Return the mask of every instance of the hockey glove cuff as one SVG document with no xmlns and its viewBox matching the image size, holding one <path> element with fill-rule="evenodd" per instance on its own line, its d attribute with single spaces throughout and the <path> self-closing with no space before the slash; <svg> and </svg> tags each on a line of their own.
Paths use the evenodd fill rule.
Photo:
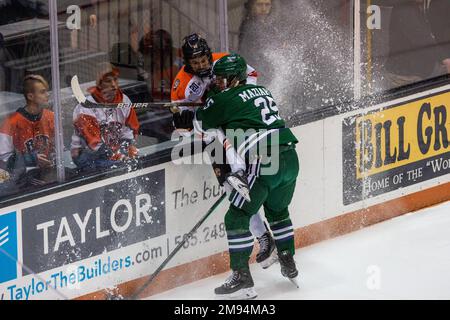
<svg viewBox="0 0 450 320">
<path fill-rule="evenodd" d="M 176 113 L 173 114 L 173 123 L 175 128 L 178 129 L 183 129 L 187 131 L 191 131 L 193 130 L 193 126 L 194 112 L 189 110 L 183 110 L 183 111 Z"/>
</svg>

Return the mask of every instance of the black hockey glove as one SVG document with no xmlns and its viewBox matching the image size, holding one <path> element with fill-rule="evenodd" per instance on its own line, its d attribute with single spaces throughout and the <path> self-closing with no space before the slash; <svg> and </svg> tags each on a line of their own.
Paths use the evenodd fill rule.
<svg viewBox="0 0 450 320">
<path fill-rule="evenodd" d="M 218 144 L 214 148 L 210 148 L 210 157 L 212 161 L 212 166 L 216 177 L 220 185 L 224 187 L 224 182 L 226 181 L 226 177 L 231 171 L 231 167 L 227 162 L 225 149 L 220 144 L 216 138 L 212 141 Z M 207 145 L 206 143 L 203 143 L 203 152 Z M 216 153 L 216 150 L 220 152 L 220 147 L 222 152 Z"/>
<path fill-rule="evenodd" d="M 193 130 L 193 126 L 194 112 L 189 110 L 184 110 L 180 112 L 178 112 L 173 114 L 173 119 L 174 127 L 177 129 L 184 129 L 188 131 L 189 131 Z"/>
<path fill-rule="evenodd" d="M 224 164 L 219 164 L 215 162 L 213 162 L 212 165 L 217 180 L 221 186 L 224 186 L 224 182 L 226 181 L 227 175 L 231 172 L 231 168 L 229 164 L 223 163 Z"/>
</svg>

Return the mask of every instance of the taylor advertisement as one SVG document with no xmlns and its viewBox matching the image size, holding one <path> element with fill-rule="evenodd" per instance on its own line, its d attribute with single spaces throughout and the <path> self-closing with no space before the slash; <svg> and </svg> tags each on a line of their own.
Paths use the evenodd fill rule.
<svg viewBox="0 0 450 320">
<path fill-rule="evenodd" d="M 66 196 L 55 196 L 54 200 L 44 202 L 12 212 L 0 212 L 0 299 L 7 300 L 52 299 L 70 299 L 108 288 L 142 277 L 148 276 L 168 257 L 171 252 L 183 239 L 196 222 L 219 197 L 225 191 L 208 175 L 189 185 L 183 185 L 183 179 L 173 179 L 173 175 L 180 177 L 176 170 L 159 170 L 104 186 L 92 188 L 88 185 L 82 192 Z M 227 206 L 223 206 L 198 229 L 165 268 L 185 263 L 226 249 L 226 234 L 222 215 Z"/>
<path fill-rule="evenodd" d="M 138 243 L 166 234 L 165 171 L 161 170 L 101 187 L 95 188 L 76 194 L 22 209 L 18 220 L 16 211 L 0 215 L 0 230 L 2 234 L 0 261 L 1 270 L 0 277 L 1 299 L 16 300 L 30 299 L 46 292 L 56 298 L 63 298 L 58 292 L 76 286 L 81 286 L 84 281 L 129 268 L 137 262 L 153 255 L 163 255 L 161 248 L 141 251 L 140 256 L 128 256 L 117 252 Z M 25 285 L 19 285 L 10 280 L 26 278 Z M 17 229 L 20 224 L 22 241 L 18 241 Z M 18 243 L 27 244 L 22 246 Z"/>
</svg>

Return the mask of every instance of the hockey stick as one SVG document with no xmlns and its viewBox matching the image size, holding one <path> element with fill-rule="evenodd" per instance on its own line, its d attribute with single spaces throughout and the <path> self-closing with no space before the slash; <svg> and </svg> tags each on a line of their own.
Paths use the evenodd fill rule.
<svg viewBox="0 0 450 320">
<path fill-rule="evenodd" d="M 88 100 L 82 90 L 76 75 L 71 78 L 71 88 L 74 95 L 79 104 L 86 108 L 106 108 L 110 109 L 113 108 L 134 107 L 135 109 L 158 108 L 177 108 L 181 106 L 192 107 L 197 107 L 204 106 L 204 103 L 194 102 L 151 102 L 129 103 L 99 103 L 93 102 Z"/>
<path fill-rule="evenodd" d="M 210 215 L 219 205 L 226 197 L 227 193 L 223 193 L 222 195 L 213 205 L 208 211 L 197 223 L 184 238 L 177 246 L 162 263 L 155 271 L 145 283 L 132 295 L 127 299 L 131 300 L 135 300 L 153 281 L 161 271 L 175 255 L 181 248 L 186 242 L 191 237 Z"/>
</svg>

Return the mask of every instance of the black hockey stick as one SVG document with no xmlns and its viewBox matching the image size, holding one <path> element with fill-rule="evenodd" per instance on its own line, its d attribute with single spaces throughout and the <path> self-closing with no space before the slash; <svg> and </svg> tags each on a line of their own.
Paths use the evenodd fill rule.
<svg viewBox="0 0 450 320">
<path fill-rule="evenodd" d="M 213 205 L 208 211 L 197 223 L 184 238 L 177 246 L 168 256 L 143 285 L 132 295 L 127 300 L 135 300 L 153 281 L 161 271 L 175 255 L 181 248 L 186 242 L 191 237 L 210 215 L 219 205 L 226 197 L 227 194 L 224 192 L 222 195 Z"/>
<path fill-rule="evenodd" d="M 71 80 L 71 87 L 73 94 L 78 102 L 85 108 L 106 108 L 110 109 L 113 108 L 134 107 L 135 109 L 158 108 L 177 108 L 181 106 L 192 107 L 196 107 L 203 106 L 205 103 L 193 102 L 151 102 L 129 103 L 98 103 L 87 100 L 87 99 L 80 86 L 77 75 L 74 75 Z"/>
</svg>

